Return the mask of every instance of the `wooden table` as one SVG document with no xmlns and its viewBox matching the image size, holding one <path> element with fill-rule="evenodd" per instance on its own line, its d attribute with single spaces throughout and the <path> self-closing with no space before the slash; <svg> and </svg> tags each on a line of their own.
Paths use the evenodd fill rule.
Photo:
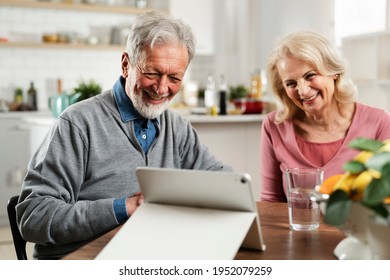
<svg viewBox="0 0 390 280">
<path fill-rule="evenodd" d="M 235 258 L 243 260 L 285 260 L 289 259 L 304 260 L 321 260 L 336 259 L 333 253 L 335 247 L 345 236 L 342 232 L 335 228 L 324 224 L 321 224 L 318 230 L 309 232 L 299 231 L 293 231 L 289 229 L 287 203 L 258 202 L 257 205 L 259 213 L 263 236 L 267 249 L 263 252 L 244 249 L 240 249 Z M 120 228 L 119 227 L 105 234 L 79 249 L 67 255 L 62 259 L 75 260 L 87 260 L 94 259 Z"/>
</svg>

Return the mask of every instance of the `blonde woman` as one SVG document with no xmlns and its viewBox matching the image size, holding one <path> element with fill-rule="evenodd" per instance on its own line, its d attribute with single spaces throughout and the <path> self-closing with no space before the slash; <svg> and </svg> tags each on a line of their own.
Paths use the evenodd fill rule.
<svg viewBox="0 0 390 280">
<path fill-rule="evenodd" d="M 348 143 L 356 137 L 366 137 L 382 140 L 390 138 L 390 116 L 386 111 L 361 104 L 356 102 L 357 94 L 357 88 L 351 80 L 346 76 L 346 65 L 337 48 L 324 37 L 318 34 L 306 31 L 293 33 L 282 39 L 271 55 L 268 66 L 268 73 L 270 84 L 274 93 L 281 105 L 279 109 L 268 114 L 262 126 L 261 143 L 261 174 L 262 182 L 261 199 L 265 201 L 287 201 L 284 174 L 286 168 L 297 167 L 319 167 L 325 170 L 325 178 L 338 173 L 343 173 L 342 166 L 345 161 L 353 157 L 357 152 L 348 147 Z"/>
</svg>

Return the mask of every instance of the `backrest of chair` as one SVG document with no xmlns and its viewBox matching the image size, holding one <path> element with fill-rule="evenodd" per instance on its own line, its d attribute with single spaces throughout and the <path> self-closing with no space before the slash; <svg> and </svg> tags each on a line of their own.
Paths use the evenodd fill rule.
<svg viewBox="0 0 390 280">
<path fill-rule="evenodd" d="M 9 199 L 7 206 L 7 209 L 9 221 L 11 229 L 14 245 L 16 253 L 18 260 L 27 260 L 26 248 L 26 244 L 27 242 L 22 236 L 17 225 L 16 214 L 16 210 L 15 208 L 17 204 L 19 197 L 20 196 L 14 196 Z"/>
</svg>

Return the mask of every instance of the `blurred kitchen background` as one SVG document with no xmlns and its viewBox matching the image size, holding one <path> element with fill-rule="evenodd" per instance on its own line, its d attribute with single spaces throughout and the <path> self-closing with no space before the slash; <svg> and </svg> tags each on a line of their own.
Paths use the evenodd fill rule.
<svg viewBox="0 0 390 280">
<path fill-rule="evenodd" d="M 249 86 L 251 75 L 257 70 L 265 70 L 269 52 L 278 37 L 295 30 L 308 29 L 322 33 L 337 42 L 349 60 L 352 77 L 359 81 L 366 80 L 363 91 L 368 90 L 367 86 L 378 86 L 377 80 L 387 80 L 390 76 L 390 55 L 386 53 L 390 44 L 387 32 L 389 23 L 387 15 L 389 9 L 388 0 L 359 0 L 350 5 L 350 0 L 323 0 L 319 1 L 301 0 L 288 1 L 278 0 L 115 0 L 0 0 L 0 110 L 7 110 L 5 102 L 9 103 L 15 100 L 15 89 L 21 87 L 25 100 L 32 81 L 37 92 L 37 105 L 39 110 L 48 110 L 47 98 L 61 91 L 71 91 L 82 80 L 95 80 L 105 89 L 109 89 L 120 74 L 120 60 L 124 45 L 126 35 L 135 16 L 145 10 L 154 9 L 182 18 L 194 28 L 198 42 L 198 53 L 186 76 L 186 81 L 195 83 L 200 88 L 206 88 L 207 76 L 212 75 L 217 82 L 220 75 L 224 75 L 229 87 L 241 84 Z M 381 88 L 374 88 L 382 98 L 361 96 L 364 101 L 380 107 L 389 108 L 388 97 L 383 94 Z M 345 50 L 342 44 L 342 37 L 372 33 L 371 34 L 345 41 Z M 57 82 L 60 78 L 63 88 L 58 89 Z"/>
<path fill-rule="evenodd" d="M 184 80 L 182 93 L 172 106 L 189 117 L 206 143 L 223 159 L 228 161 L 232 159 L 240 171 L 248 171 L 253 178 L 256 192 L 261 184 L 258 177 L 259 145 L 261 121 L 264 114 L 275 108 L 272 96 L 267 87 L 266 66 L 269 53 L 278 37 L 297 30 L 310 30 L 322 33 L 337 44 L 348 62 L 348 71 L 359 87 L 361 102 L 390 111 L 390 0 L 161 0 L 0 0 L 0 203 L 0 226 L 8 224 L 5 208 L 8 197 L 19 192 L 28 161 L 53 122 L 54 118 L 48 106 L 48 98 L 72 92 L 84 82 L 97 84 L 103 90 L 111 88 L 121 73 L 120 59 L 125 46 L 125 39 L 135 17 L 146 10 L 156 10 L 181 18 L 192 26 L 197 38 L 197 54 L 190 66 Z M 222 75 L 228 88 L 228 95 L 239 91 L 240 86 L 248 90 L 248 95 L 263 102 L 262 110 L 239 116 L 216 117 L 211 119 L 197 115 L 210 113 L 201 101 L 209 78 L 213 79 L 217 90 Z M 35 96 L 36 104 L 30 102 L 30 96 Z M 253 82 L 257 91 L 253 93 Z M 224 138 L 224 146 L 219 140 Z"/>
</svg>

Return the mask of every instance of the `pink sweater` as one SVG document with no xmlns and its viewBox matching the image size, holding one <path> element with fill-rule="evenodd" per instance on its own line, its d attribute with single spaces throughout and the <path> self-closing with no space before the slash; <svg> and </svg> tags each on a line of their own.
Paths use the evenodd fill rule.
<svg viewBox="0 0 390 280">
<path fill-rule="evenodd" d="M 381 140 L 390 139 L 390 116 L 386 111 L 358 103 L 356 103 L 356 110 L 350 127 L 345 138 L 340 147 L 333 157 L 326 163 L 322 166 L 317 166 L 302 154 L 298 146 L 292 122 L 286 121 L 280 124 L 275 124 L 274 120 L 276 112 L 269 113 L 263 123 L 261 137 L 260 173 L 262 186 L 261 187 L 261 201 L 286 201 L 286 191 L 284 171 L 288 168 L 299 167 L 319 167 L 324 169 L 324 179 L 332 175 L 339 173 L 343 173 L 342 165 L 353 157 L 359 152 L 348 147 L 349 142 L 358 137 L 366 137 Z M 327 144 L 319 146 L 325 151 L 327 150 Z"/>
</svg>

